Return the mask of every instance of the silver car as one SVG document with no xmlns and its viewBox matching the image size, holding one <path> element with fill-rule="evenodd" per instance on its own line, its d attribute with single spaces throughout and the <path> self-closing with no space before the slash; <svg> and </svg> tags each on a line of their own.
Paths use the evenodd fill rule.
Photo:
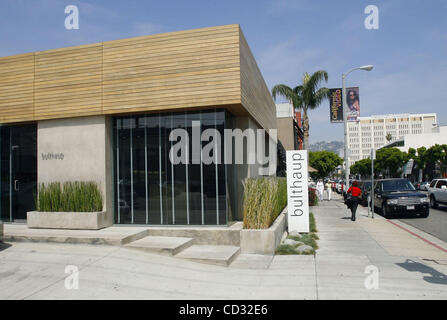
<svg viewBox="0 0 447 320">
<path fill-rule="evenodd" d="M 447 205 L 447 179 L 434 179 L 430 184 L 428 190 L 429 197 L 430 201 L 430 206 L 433 208 L 437 208 L 439 204 L 443 204 Z"/>
<path fill-rule="evenodd" d="M 420 190 L 424 191 L 428 191 L 429 185 L 430 187 L 430 182 L 426 181 L 427 182 L 422 182 L 420 185 Z"/>
</svg>

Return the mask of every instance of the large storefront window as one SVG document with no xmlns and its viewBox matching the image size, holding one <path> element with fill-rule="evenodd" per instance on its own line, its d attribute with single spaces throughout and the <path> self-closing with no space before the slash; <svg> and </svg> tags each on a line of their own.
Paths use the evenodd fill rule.
<svg viewBox="0 0 447 320">
<path fill-rule="evenodd" d="M 226 112 L 222 110 L 154 114 L 114 118 L 115 181 L 115 223 L 124 224 L 198 225 L 224 225 L 228 223 L 226 188 L 226 172 L 224 164 L 218 164 L 193 163 L 193 125 L 193 121 L 200 121 L 200 133 L 209 128 L 217 129 L 223 139 L 224 133 Z M 173 129 L 185 129 L 189 137 L 186 146 L 188 163 L 173 164 L 169 158 L 169 152 L 175 141 L 169 141 L 169 135 Z M 222 163 L 224 146 L 223 141 L 220 145 Z M 202 149 L 202 141 L 196 141 L 200 146 L 200 153 Z"/>
<path fill-rule="evenodd" d="M 37 128 L 36 124 L 28 124 L 24 125 L 0 126 L 0 220 L 7 222 L 22 221 L 26 221 L 27 212 L 35 210 L 35 203 L 34 198 L 37 192 Z"/>
</svg>

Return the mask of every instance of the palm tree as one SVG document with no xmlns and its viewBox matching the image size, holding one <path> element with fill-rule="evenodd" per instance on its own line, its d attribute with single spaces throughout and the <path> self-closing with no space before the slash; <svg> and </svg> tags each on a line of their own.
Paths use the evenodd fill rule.
<svg viewBox="0 0 447 320">
<path fill-rule="evenodd" d="M 275 100 L 277 96 L 281 96 L 285 98 L 293 105 L 294 109 L 303 110 L 303 124 L 302 124 L 304 136 L 303 147 L 307 151 L 309 147 L 309 127 L 308 110 L 317 108 L 325 99 L 329 99 L 330 93 L 329 89 L 324 87 L 320 88 L 319 87 L 322 81 L 328 82 L 328 73 L 323 70 L 319 70 L 311 75 L 306 72 L 303 76 L 302 84 L 295 87 L 293 89 L 283 84 L 275 85 L 272 89 L 272 95 Z"/>
<path fill-rule="evenodd" d="M 387 143 L 388 141 L 389 143 L 392 139 L 393 138 L 391 133 L 388 133 L 386 136 Z"/>
<path fill-rule="evenodd" d="M 427 148 L 423 146 L 421 147 L 416 149 L 412 148 L 409 148 L 408 153 L 408 158 L 409 158 L 413 159 L 416 164 L 417 168 L 419 169 L 419 173 L 418 182 L 422 182 L 424 175 L 424 171 L 429 161 L 429 156 L 427 152 Z"/>
</svg>

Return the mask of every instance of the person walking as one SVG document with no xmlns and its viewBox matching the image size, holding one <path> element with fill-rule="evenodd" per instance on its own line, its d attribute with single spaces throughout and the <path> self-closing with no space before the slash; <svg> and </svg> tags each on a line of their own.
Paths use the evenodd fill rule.
<svg viewBox="0 0 447 320">
<path fill-rule="evenodd" d="M 328 180 L 325 186 L 328 197 L 328 201 L 332 200 L 331 199 L 331 196 L 332 188 L 331 184 Z"/>
<path fill-rule="evenodd" d="M 358 186 L 358 182 L 357 181 L 353 181 L 352 186 L 348 189 L 347 193 L 348 201 L 348 208 L 350 208 L 352 213 L 351 220 L 354 221 L 356 220 L 356 212 L 358 205 L 360 202 L 361 190 Z"/>
<path fill-rule="evenodd" d="M 324 185 L 322 180 L 320 179 L 317 183 L 316 188 L 318 193 L 319 201 L 322 201 L 323 199 Z"/>
</svg>

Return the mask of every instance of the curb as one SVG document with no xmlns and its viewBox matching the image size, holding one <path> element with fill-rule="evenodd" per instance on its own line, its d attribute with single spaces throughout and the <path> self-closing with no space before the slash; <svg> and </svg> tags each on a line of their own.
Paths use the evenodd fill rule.
<svg viewBox="0 0 447 320">
<path fill-rule="evenodd" d="M 447 253 L 447 243 L 427 233 L 400 221 L 393 221 L 387 220 L 388 222 L 405 231 L 425 242 L 442 251 Z M 431 240 L 426 239 L 428 238 L 431 239 Z"/>
<path fill-rule="evenodd" d="M 399 220 L 390 220 L 382 217 L 381 215 L 375 214 L 374 220 L 377 219 L 385 220 L 386 221 L 401 229 L 436 248 L 442 251 L 447 253 L 447 243 L 426 232 L 416 228 Z M 369 210 L 366 208 L 361 208 L 366 212 Z M 368 217 L 371 219 L 371 216 Z"/>
</svg>

